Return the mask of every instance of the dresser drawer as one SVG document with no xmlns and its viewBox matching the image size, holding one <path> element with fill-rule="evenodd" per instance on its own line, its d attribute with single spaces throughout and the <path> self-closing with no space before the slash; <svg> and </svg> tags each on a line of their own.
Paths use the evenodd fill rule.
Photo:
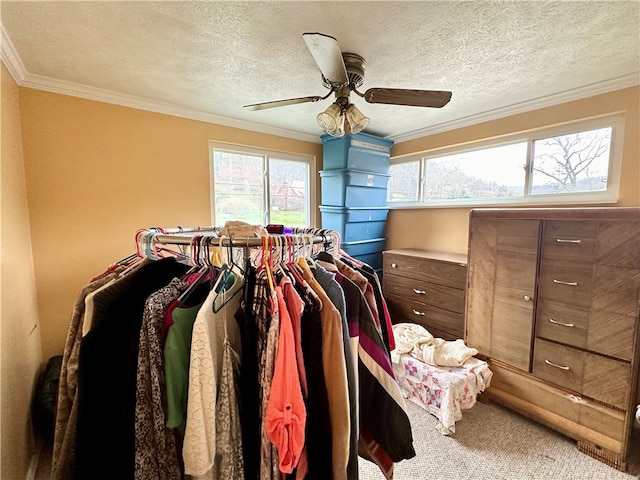
<svg viewBox="0 0 640 480">
<path fill-rule="evenodd" d="M 392 323 L 397 323 L 408 322 L 421 324 L 428 330 L 431 328 L 441 332 L 445 332 L 449 334 L 450 339 L 463 338 L 464 330 L 464 315 L 423 303 L 408 299 L 404 297 L 392 294 L 384 294 L 390 311 Z M 435 331 L 431 331 L 434 336 L 438 336 Z"/>
<path fill-rule="evenodd" d="M 614 312 L 605 309 L 591 310 L 580 308 L 563 303 L 546 300 L 539 300 L 536 323 L 536 336 L 541 337 L 617 358 L 626 361 L 630 361 L 632 356 L 634 335 L 628 333 L 635 331 L 636 315 L 627 315 Z"/>
<path fill-rule="evenodd" d="M 464 290 L 454 288 L 418 280 L 411 278 L 386 273 L 383 277 L 383 289 L 385 294 L 391 294 L 412 300 L 460 313 L 464 313 Z"/>
<path fill-rule="evenodd" d="M 594 264 L 590 262 L 584 262 L 568 258 L 553 258 L 542 262 L 540 266 L 538 285 L 538 298 L 565 303 L 577 307 L 590 308 L 592 299 L 593 275 Z"/>
<path fill-rule="evenodd" d="M 466 285 L 466 264 L 457 263 L 431 258 L 417 254 L 396 253 L 397 251 L 384 251 L 383 258 L 384 274 L 392 274 L 400 276 L 461 289 L 464 289 Z"/>
<path fill-rule="evenodd" d="M 592 220 L 544 220 L 543 226 L 542 262 L 548 258 L 569 258 L 592 262 L 596 255 L 598 231 L 598 221 Z"/>
<path fill-rule="evenodd" d="M 629 386 L 631 379 L 631 367 L 629 363 L 615 360 L 537 338 L 535 343 L 534 354 L 533 374 L 537 377 L 594 399 L 624 410 L 629 406 Z"/>
</svg>

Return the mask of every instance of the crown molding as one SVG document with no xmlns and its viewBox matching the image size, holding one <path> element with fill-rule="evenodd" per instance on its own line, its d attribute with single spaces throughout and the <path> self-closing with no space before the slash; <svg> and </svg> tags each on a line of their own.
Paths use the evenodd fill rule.
<svg viewBox="0 0 640 480">
<path fill-rule="evenodd" d="M 120 93 L 70 82 L 27 73 L 22 82 L 19 82 L 20 86 L 71 96 L 123 106 L 158 113 L 225 126 L 278 136 L 315 143 L 321 143 L 320 136 L 312 135 L 281 128 L 222 116 L 182 107 L 172 104 Z"/>
<path fill-rule="evenodd" d="M 27 74 L 21 59 L 6 32 L 3 25 L 0 22 L 0 45 L 1 59 L 18 85 L 21 85 Z"/>
<path fill-rule="evenodd" d="M 477 124 L 535 110 L 560 104 L 639 85 L 640 81 L 640 71 L 634 73 L 563 92 L 542 97 L 536 99 L 473 115 L 410 132 L 385 137 L 397 143 L 407 141 Z"/>
<path fill-rule="evenodd" d="M 62 80 L 53 79 L 37 75 L 27 74 L 20 86 L 71 96 L 164 114 L 220 125 L 299 140 L 316 143 L 321 143 L 320 136 L 302 133 L 289 130 L 222 116 L 182 107 L 172 104 L 119 93 L 104 89 L 96 88 Z"/>
</svg>

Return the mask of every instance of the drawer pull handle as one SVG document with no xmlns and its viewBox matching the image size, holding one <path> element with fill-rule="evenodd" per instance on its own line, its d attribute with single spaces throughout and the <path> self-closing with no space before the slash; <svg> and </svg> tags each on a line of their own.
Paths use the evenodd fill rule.
<svg viewBox="0 0 640 480">
<path fill-rule="evenodd" d="M 550 323 L 566 327 L 570 327 L 571 328 L 575 326 L 573 323 L 565 323 L 557 321 L 552 318 L 548 318 Z"/>
<path fill-rule="evenodd" d="M 578 239 L 565 239 L 557 238 L 556 241 L 558 243 L 569 243 L 580 244 L 582 240 Z"/>
<path fill-rule="evenodd" d="M 421 290 L 414 288 L 413 288 L 414 293 L 422 295 L 423 295 L 427 293 L 423 290 Z"/>
<path fill-rule="evenodd" d="M 416 309 L 412 309 L 413 313 L 418 316 L 425 316 L 425 313 L 420 311 L 414 310 Z"/>
<path fill-rule="evenodd" d="M 524 295 L 523 298 L 526 301 L 531 301 L 531 297 L 528 295 Z"/>
<path fill-rule="evenodd" d="M 579 285 L 578 284 L 577 282 L 568 282 L 555 279 L 553 279 L 553 283 L 564 285 L 575 286 Z"/>
<path fill-rule="evenodd" d="M 554 363 L 549 361 L 550 360 L 545 359 L 545 364 L 560 369 L 568 371 L 570 368 L 569 366 L 565 366 Z"/>
<path fill-rule="evenodd" d="M 398 268 L 398 265 L 395 263 L 391 263 L 391 267 L 394 268 Z"/>
</svg>

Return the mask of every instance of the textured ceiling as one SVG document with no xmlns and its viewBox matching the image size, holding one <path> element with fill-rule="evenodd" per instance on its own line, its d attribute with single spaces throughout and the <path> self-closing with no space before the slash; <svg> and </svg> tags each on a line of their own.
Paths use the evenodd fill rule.
<svg viewBox="0 0 640 480">
<path fill-rule="evenodd" d="M 142 104 L 166 106 L 257 130 L 274 127 L 296 134 L 318 137 L 321 133 L 314 116 L 329 105 L 331 100 L 253 112 L 242 109 L 245 104 L 327 93 L 313 59 L 302 38 L 303 32 L 321 32 L 336 37 L 342 50 L 361 54 L 367 61 L 364 85 L 360 89 L 383 87 L 452 90 L 452 101 L 442 109 L 370 104 L 352 94 L 351 99 L 371 120 L 367 132 L 392 138 L 480 116 L 594 85 L 638 84 L 640 68 L 640 2 L 636 1 L 579 1 L 363 2 L 248 2 L 226 1 L 190 2 L 1 1 L 0 20 L 4 30 L 3 59 L 10 51 L 22 70 L 22 85 L 53 89 L 89 92 L 95 97 L 138 99 Z"/>
</svg>

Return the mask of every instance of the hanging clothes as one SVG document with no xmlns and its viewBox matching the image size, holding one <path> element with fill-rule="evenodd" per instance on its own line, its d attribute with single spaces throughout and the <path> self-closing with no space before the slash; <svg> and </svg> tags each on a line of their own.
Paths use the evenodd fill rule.
<svg viewBox="0 0 640 480">
<path fill-rule="evenodd" d="M 335 278 L 335 274 L 326 270 L 323 266 L 316 263 L 313 269 L 314 276 L 327 295 L 339 312 L 342 320 L 341 324 L 342 328 L 343 346 L 347 376 L 350 423 L 351 427 L 349 441 L 349 458 L 347 466 L 347 476 L 348 480 L 358 480 L 358 440 L 359 434 L 357 396 L 357 376 L 355 372 L 355 365 L 350 338 L 349 330 L 347 324 L 347 312 L 345 294 L 343 289 Z"/>
<path fill-rule="evenodd" d="M 189 287 L 188 283 L 175 277 L 168 285 L 150 295 L 145 304 L 141 327 L 137 370 L 135 424 L 135 480 L 144 480 L 152 478 L 160 480 L 180 480 L 182 476 L 182 469 L 180 465 L 174 430 L 166 426 L 165 406 L 167 401 L 163 354 L 160 336 L 165 310 L 174 301 Z"/>
<path fill-rule="evenodd" d="M 389 479 L 393 478 L 393 463 L 415 456 L 410 422 L 406 413 L 406 407 L 399 388 L 393 374 L 389 356 L 380 331 L 363 291 L 367 291 L 362 275 L 341 261 L 326 254 L 318 254 L 318 260 L 343 275 L 343 289 L 349 296 L 346 303 L 350 310 L 348 314 L 351 339 L 357 338 L 359 399 L 366 398 L 367 402 L 359 402 L 359 454 L 378 465 L 385 477 Z M 356 285 L 345 280 L 354 279 L 358 282 L 356 291 L 351 285 Z M 385 413 L 385 422 L 380 421 L 380 412 Z"/>
<path fill-rule="evenodd" d="M 72 478 L 72 470 L 75 464 L 77 409 L 77 374 L 80 343 L 82 338 L 83 323 L 85 308 L 85 299 L 87 295 L 115 279 L 126 268 L 122 266 L 107 274 L 94 280 L 82 289 L 75 302 L 63 354 L 63 358 L 59 381 L 56 408 L 54 438 L 52 457 L 52 465 L 51 480 L 63 480 Z"/>
<path fill-rule="evenodd" d="M 160 228 L 137 235 L 137 256 L 121 266 L 112 266 L 83 289 L 76 300 L 63 358 L 63 374 L 59 387 L 59 422 L 56 426 L 52 479 L 104 478 L 178 480 L 187 476 L 192 480 L 252 479 L 269 480 L 357 480 L 359 455 L 376 463 L 387 479 L 392 478 L 394 462 L 414 456 L 411 429 L 389 359 L 388 313 L 375 271 L 349 259 L 311 247 L 315 241 L 326 250 L 327 240 L 340 241 L 330 231 L 323 231 L 321 239 L 309 237 L 319 231 L 309 229 L 298 236 L 267 238 L 239 246 L 238 240 L 216 238 L 216 267 L 206 246 L 212 239 L 200 233 L 179 243 L 190 245 L 185 251 L 157 247 L 156 242 L 171 244 L 173 237 Z M 234 253 L 244 253 L 244 269 L 234 263 Z"/>
<path fill-rule="evenodd" d="M 307 396 L 305 400 L 307 415 L 305 430 L 305 448 L 307 460 L 307 472 L 305 477 L 304 471 L 300 472 L 301 477 L 294 478 L 304 478 L 308 480 L 323 480 L 332 478 L 333 464 L 331 420 L 330 416 L 328 388 L 325 379 L 331 372 L 325 373 L 323 362 L 324 345 L 326 341 L 323 337 L 323 328 L 321 314 L 323 305 L 317 295 L 310 293 L 310 287 L 305 283 L 296 282 L 294 288 L 305 304 L 300 323 L 301 327 L 301 343 L 307 386 Z M 292 480 L 291 475 L 287 479 Z"/>
<path fill-rule="evenodd" d="M 346 475 L 349 458 L 350 429 L 349 406 L 346 364 L 344 353 L 344 343 L 342 325 L 342 318 L 339 312 L 314 277 L 304 258 L 298 258 L 298 264 L 302 270 L 302 276 L 322 302 L 322 308 L 320 312 L 322 324 L 322 337 L 323 341 L 322 358 L 328 395 L 330 417 L 332 433 L 332 471 L 334 480 L 346 479 Z"/>
<path fill-rule="evenodd" d="M 306 409 L 304 405 L 297 366 L 295 341 L 292 322 L 288 312 L 281 286 L 277 285 L 275 289 L 280 319 L 280 325 L 275 368 L 270 390 L 270 395 L 264 420 L 266 430 L 270 440 L 278 448 L 279 464 L 279 470 L 283 473 L 291 473 L 298 464 L 303 449 L 306 418 Z"/>
<path fill-rule="evenodd" d="M 172 278 L 184 274 L 189 267 L 179 263 L 173 257 L 147 263 L 122 278 L 94 298 L 95 305 L 92 328 L 82 340 L 79 357 L 78 386 L 77 449 L 75 478 L 85 479 L 89 478 L 128 479 L 134 478 L 135 452 L 135 410 L 138 346 L 144 304 L 149 295 L 169 283 Z"/>
<path fill-rule="evenodd" d="M 219 475 L 232 472 L 236 475 L 243 471 L 241 427 L 236 424 L 237 416 L 234 409 L 228 402 L 238 388 L 235 384 L 235 355 L 241 355 L 242 347 L 240 328 L 235 320 L 234 316 L 240 304 L 244 278 L 238 271 L 233 271 L 233 284 L 226 289 L 211 290 L 198 312 L 194 322 L 190 348 L 191 358 L 188 379 L 187 425 L 185 433 L 183 448 L 183 456 L 185 467 L 185 473 L 199 479 L 209 478 L 213 479 L 238 478 Z M 218 436 L 224 434 L 231 444 L 220 450 Z M 216 413 L 221 405 L 229 416 L 225 418 L 218 418 Z M 223 377 L 223 369 L 226 363 L 226 368 Z M 225 386 L 224 395 L 221 389 Z"/>
</svg>

